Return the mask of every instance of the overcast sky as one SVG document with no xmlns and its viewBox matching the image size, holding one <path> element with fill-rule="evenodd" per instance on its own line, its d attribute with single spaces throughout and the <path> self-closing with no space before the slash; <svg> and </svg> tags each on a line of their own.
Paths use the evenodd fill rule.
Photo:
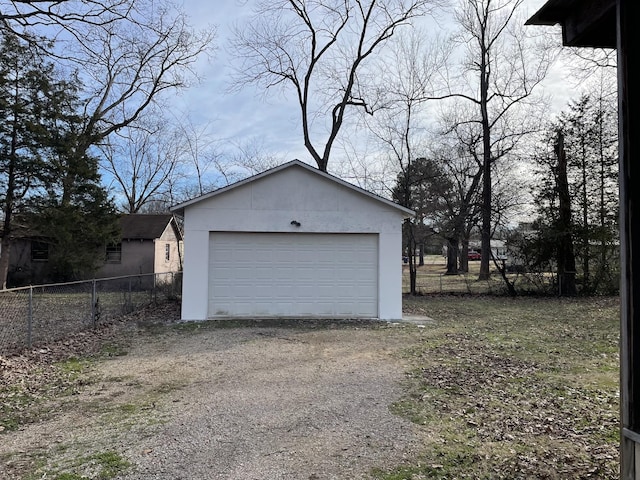
<svg viewBox="0 0 640 480">
<path fill-rule="evenodd" d="M 247 88 L 239 94 L 226 93 L 230 71 L 228 55 L 225 49 L 231 26 L 250 12 L 251 0 L 184 0 L 184 6 L 195 26 L 216 25 L 218 32 L 218 49 L 211 62 L 202 62 L 199 67 L 204 80 L 200 86 L 191 88 L 176 100 L 177 110 L 188 113 L 193 121 L 198 124 L 209 124 L 216 138 L 240 141 L 254 137 L 265 143 L 265 148 L 277 153 L 285 160 L 297 158 L 310 163 L 310 161 L 302 142 L 297 105 L 285 97 L 271 96 L 265 97 L 262 93 Z M 556 104 L 563 106 L 568 99 L 567 93 L 568 87 L 562 84 L 563 73 L 560 68 L 548 82 L 547 90 L 556 92 Z M 532 14 L 544 4 L 546 0 L 526 0 L 528 15 Z M 559 36 L 561 27 L 557 27 Z"/>
<path fill-rule="evenodd" d="M 184 0 L 185 8 L 195 26 L 214 25 L 217 30 L 217 49 L 210 61 L 201 63 L 199 69 L 203 77 L 202 84 L 185 92 L 178 101 L 179 108 L 187 112 L 195 123 L 210 123 L 216 137 L 235 140 L 247 139 L 253 137 L 261 139 L 271 148 L 277 150 L 284 156 L 292 159 L 304 154 L 305 151 L 297 128 L 299 115 L 295 104 L 289 102 L 287 98 L 279 98 L 271 95 L 267 96 L 255 89 L 247 88 L 240 93 L 232 94 L 228 92 L 231 70 L 227 48 L 231 27 L 243 17 L 250 13 L 250 0 Z"/>
</svg>

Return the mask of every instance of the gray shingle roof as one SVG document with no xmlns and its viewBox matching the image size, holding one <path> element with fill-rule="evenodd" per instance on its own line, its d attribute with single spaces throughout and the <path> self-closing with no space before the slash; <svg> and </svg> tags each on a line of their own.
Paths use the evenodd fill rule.
<svg viewBox="0 0 640 480">
<path fill-rule="evenodd" d="M 120 217 L 120 223 L 122 231 L 122 239 L 152 239 L 159 238 L 173 218 L 172 214 L 127 214 Z"/>
</svg>

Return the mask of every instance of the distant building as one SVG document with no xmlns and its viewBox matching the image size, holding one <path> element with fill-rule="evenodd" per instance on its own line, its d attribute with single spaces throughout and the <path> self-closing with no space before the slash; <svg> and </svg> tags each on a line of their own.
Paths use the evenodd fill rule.
<svg viewBox="0 0 640 480">
<path fill-rule="evenodd" d="M 112 277 L 139 274 L 174 272 L 182 269 L 182 234 L 173 214 L 125 214 L 119 219 L 122 233 L 120 241 L 106 246 L 104 251 L 97 252 L 104 262 L 95 273 L 96 278 Z M 46 234 L 30 232 L 22 227 L 17 227 L 10 255 L 8 281 L 9 286 L 36 285 L 50 282 L 49 267 L 49 258 L 51 243 L 47 241 Z"/>
<path fill-rule="evenodd" d="M 104 265 L 97 272 L 95 277 L 109 277 L 140 274 L 174 272 L 182 269 L 182 235 L 173 214 L 128 214 L 121 217 L 120 222 L 122 234 L 120 242 L 106 246 Z"/>
</svg>

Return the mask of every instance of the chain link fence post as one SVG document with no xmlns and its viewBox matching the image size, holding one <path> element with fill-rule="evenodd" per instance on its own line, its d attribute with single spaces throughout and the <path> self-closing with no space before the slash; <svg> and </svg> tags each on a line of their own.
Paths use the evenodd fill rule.
<svg viewBox="0 0 640 480">
<path fill-rule="evenodd" d="M 91 319 L 94 329 L 97 325 L 97 318 L 98 314 L 97 309 L 97 297 L 96 286 L 96 282 L 95 278 L 92 282 L 91 297 Z"/>
<path fill-rule="evenodd" d="M 32 337 L 33 315 L 33 286 L 29 286 L 28 303 L 28 314 L 27 337 L 27 344 L 28 348 L 32 348 Z"/>
<path fill-rule="evenodd" d="M 129 277 L 128 282 L 128 297 L 127 297 L 125 309 L 127 313 L 133 310 L 132 288 L 132 279 L 133 278 Z"/>
</svg>

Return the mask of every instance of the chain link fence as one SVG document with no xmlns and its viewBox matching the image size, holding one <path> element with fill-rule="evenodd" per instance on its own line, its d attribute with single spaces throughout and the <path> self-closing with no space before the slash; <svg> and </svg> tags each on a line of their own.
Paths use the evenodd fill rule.
<svg viewBox="0 0 640 480">
<path fill-rule="evenodd" d="M 145 274 L 57 284 L 31 286 L 0 291 L 0 354 L 10 354 L 33 345 L 62 339 L 71 334 L 106 324 L 123 315 L 154 303 L 160 303 L 181 297 L 182 275 L 179 271 L 159 274 Z"/>
<path fill-rule="evenodd" d="M 468 261 L 469 271 L 456 274 L 447 274 L 446 259 L 438 255 L 429 255 L 424 257 L 423 264 L 416 267 L 416 289 L 418 294 L 478 294 L 501 295 L 507 293 L 505 281 L 495 266 L 491 264 L 491 276 L 486 280 L 478 280 L 480 263 L 476 261 Z M 506 272 L 507 279 L 518 293 L 553 294 L 558 291 L 558 278 L 556 272 L 526 272 L 520 268 L 507 267 Z M 410 293 L 409 266 L 403 263 L 403 293 Z"/>
<path fill-rule="evenodd" d="M 489 279 L 485 280 L 478 280 L 478 273 L 460 273 L 452 275 L 441 273 L 423 273 L 419 269 L 416 278 L 416 287 L 417 293 L 426 295 L 431 294 L 464 294 L 503 295 L 509 293 L 504 280 L 498 272 L 493 271 Z M 510 273 L 506 276 L 519 294 L 553 294 L 558 291 L 557 282 L 557 275 L 550 273 Z M 410 293 L 410 282 L 408 272 L 404 272 L 403 281 L 403 293 Z"/>
</svg>

